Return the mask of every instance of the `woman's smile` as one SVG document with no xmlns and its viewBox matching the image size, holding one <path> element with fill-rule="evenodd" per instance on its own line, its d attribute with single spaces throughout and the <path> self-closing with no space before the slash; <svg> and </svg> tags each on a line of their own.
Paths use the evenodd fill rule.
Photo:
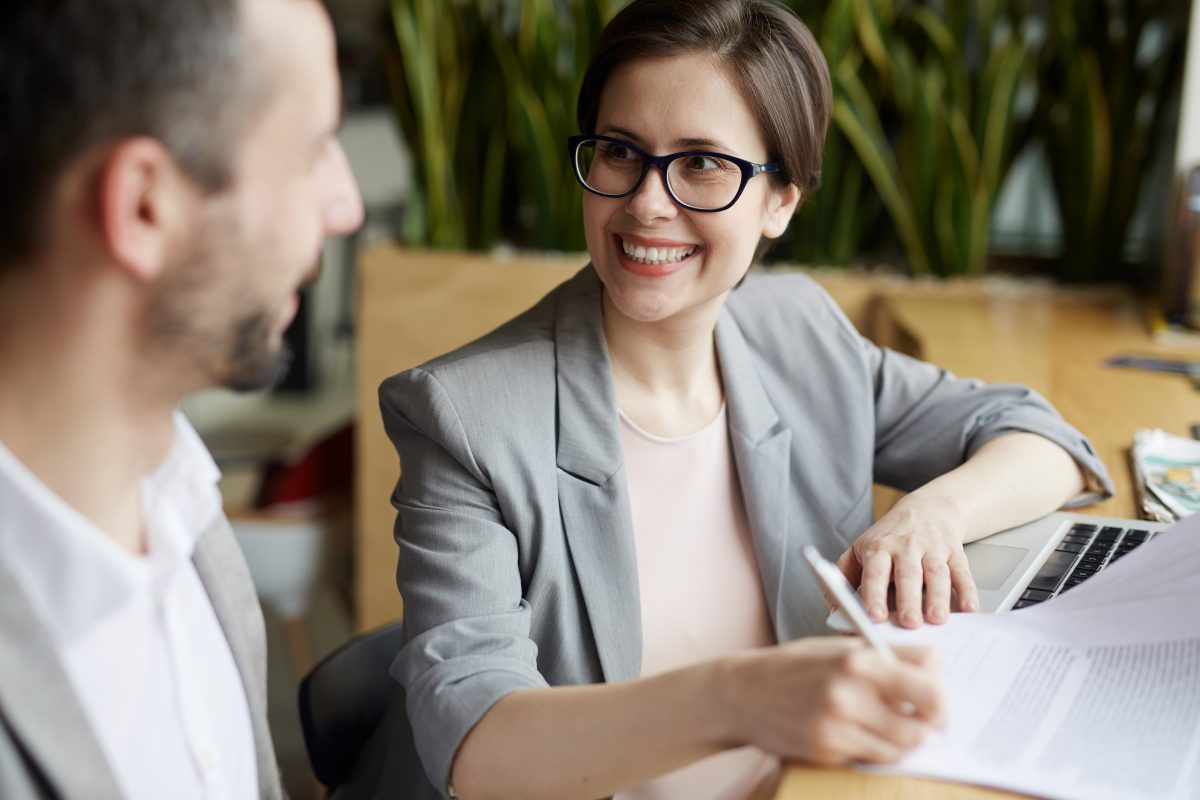
<svg viewBox="0 0 1200 800">
<path fill-rule="evenodd" d="M 701 245 L 662 238 L 644 237 L 626 233 L 613 234 L 613 240 L 617 253 L 617 260 L 623 268 L 635 274 L 647 277 L 662 277 L 675 273 L 691 262 L 694 256 L 704 249 Z"/>
</svg>

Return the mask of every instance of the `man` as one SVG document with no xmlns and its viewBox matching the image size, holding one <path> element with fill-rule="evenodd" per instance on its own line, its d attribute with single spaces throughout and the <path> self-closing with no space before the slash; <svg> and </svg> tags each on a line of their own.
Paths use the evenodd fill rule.
<svg viewBox="0 0 1200 800">
<path fill-rule="evenodd" d="M 287 363 L 282 334 L 295 312 L 297 292 L 313 276 L 324 236 L 349 232 L 361 222 L 361 200 L 336 137 L 340 105 L 332 31 L 318 0 L 5 0 L 0 11 L 0 798 L 277 798 L 282 793 L 266 721 L 264 630 L 248 572 L 221 511 L 215 466 L 176 407 L 185 394 L 207 386 L 253 388 L 270 385 Z"/>
</svg>

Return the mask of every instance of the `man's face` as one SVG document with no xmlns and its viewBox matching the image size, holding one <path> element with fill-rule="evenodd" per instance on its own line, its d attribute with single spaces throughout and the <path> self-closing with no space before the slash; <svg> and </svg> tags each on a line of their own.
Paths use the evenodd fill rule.
<svg viewBox="0 0 1200 800">
<path fill-rule="evenodd" d="M 265 84 L 265 101 L 234 150 L 233 184 L 218 194 L 197 200 L 197 224 L 160 281 L 148 312 L 151 338 L 185 358 L 203 385 L 245 389 L 268 387 L 282 375 L 289 357 L 282 335 L 296 313 L 299 288 L 316 277 L 324 238 L 353 231 L 362 221 L 361 197 L 336 134 L 340 118 L 340 95 L 332 31 L 322 6 L 314 0 L 244 0 L 247 71 Z"/>
</svg>

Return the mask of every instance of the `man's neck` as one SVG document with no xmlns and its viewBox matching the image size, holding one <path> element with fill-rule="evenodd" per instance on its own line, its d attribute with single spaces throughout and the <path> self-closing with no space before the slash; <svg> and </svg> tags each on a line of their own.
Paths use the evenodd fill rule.
<svg viewBox="0 0 1200 800">
<path fill-rule="evenodd" d="M 164 461 L 174 440 L 172 411 L 179 400 L 152 388 L 147 366 L 138 364 L 110 320 L 92 320 L 86 308 L 76 308 L 70 320 L 43 305 L 42 319 L 8 306 L 9 317 L 0 321 L 0 440 L 27 469 L 62 499 L 132 553 L 145 551 L 139 492 L 140 479 Z"/>
</svg>

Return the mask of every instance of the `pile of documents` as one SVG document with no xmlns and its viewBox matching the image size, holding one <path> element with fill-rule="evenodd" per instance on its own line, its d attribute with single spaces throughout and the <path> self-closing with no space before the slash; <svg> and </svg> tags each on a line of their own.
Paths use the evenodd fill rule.
<svg viewBox="0 0 1200 800">
<path fill-rule="evenodd" d="M 1135 486 L 1144 518 L 1162 522 L 1173 522 L 1200 511 L 1200 441 L 1171 435 L 1161 430 L 1138 430 L 1135 436 L 1131 457 Z"/>
<path fill-rule="evenodd" d="M 1048 797 L 1072 800 L 1200 800 L 1200 517 L 1200 513 L 1180 522 L 1089 580 L 1049 601 L 1018 611 L 989 614 L 954 614 L 946 624 L 909 631 L 885 624 L 879 630 L 893 644 L 925 644 L 937 647 L 943 654 L 943 677 L 949 696 L 950 724 L 897 765 L 870 769 L 975 783 Z"/>
</svg>

